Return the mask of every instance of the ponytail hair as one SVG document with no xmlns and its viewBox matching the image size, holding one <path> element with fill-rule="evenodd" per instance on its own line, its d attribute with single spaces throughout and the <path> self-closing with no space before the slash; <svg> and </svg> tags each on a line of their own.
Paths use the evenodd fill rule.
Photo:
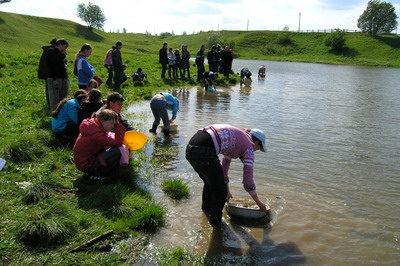
<svg viewBox="0 0 400 266">
<path fill-rule="evenodd" d="M 87 98 L 87 94 L 85 90 L 79 89 L 81 90 L 76 91 L 74 95 L 74 97 L 70 98 L 65 98 L 59 102 L 56 108 L 52 113 L 52 117 L 57 119 L 58 117 L 58 115 L 65 103 L 72 99 L 76 98 L 79 104 L 84 100 Z"/>
<path fill-rule="evenodd" d="M 80 56 L 82 56 L 84 52 L 88 50 L 92 50 L 92 46 L 90 44 L 86 43 L 85 43 L 77 53 L 76 56 L 77 59 Z"/>
</svg>

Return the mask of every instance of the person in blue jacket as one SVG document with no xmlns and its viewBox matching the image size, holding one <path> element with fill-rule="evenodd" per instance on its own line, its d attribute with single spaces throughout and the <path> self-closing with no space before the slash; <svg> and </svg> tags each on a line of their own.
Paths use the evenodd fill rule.
<svg viewBox="0 0 400 266">
<path fill-rule="evenodd" d="M 79 89 L 83 89 L 86 90 L 90 80 L 93 79 L 95 73 L 95 69 L 90 65 L 87 59 L 92 53 L 92 47 L 91 45 L 86 43 L 82 46 L 80 50 L 76 55 L 74 74 L 78 77 L 78 83 Z"/>
<path fill-rule="evenodd" d="M 164 127 L 164 136 L 168 137 L 170 134 L 170 124 L 176 119 L 177 113 L 179 109 L 179 102 L 177 98 L 173 96 L 169 93 L 163 93 L 165 92 L 154 95 L 150 103 L 150 106 L 155 119 L 153 123 L 152 127 L 149 131 L 155 134 L 157 128 L 160 123 L 160 119 L 164 120 L 163 121 Z M 169 118 L 167 110 L 172 110 L 172 117 L 170 120 Z"/>
<path fill-rule="evenodd" d="M 78 114 L 78 110 L 82 101 L 83 101 L 87 98 L 87 94 L 85 90 L 80 89 L 75 93 L 73 98 L 66 98 L 60 101 L 56 108 L 52 113 L 52 130 L 55 135 L 63 137 L 67 139 L 76 139 L 79 134 Z"/>
</svg>

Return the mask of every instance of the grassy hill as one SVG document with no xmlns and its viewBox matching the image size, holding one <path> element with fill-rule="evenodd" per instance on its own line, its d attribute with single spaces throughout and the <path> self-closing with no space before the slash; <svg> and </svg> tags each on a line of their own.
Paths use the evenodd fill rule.
<svg viewBox="0 0 400 266">
<path fill-rule="evenodd" d="M 355 33 L 346 33 L 346 48 L 340 51 L 331 51 L 323 44 L 327 33 L 306 33 L 267 31 L 232 31 L 206 32 L 190 35 L 169 36 L 165 37 L 159 36 L 150 36 L 142 34 L 126 34 L 108 33 L 97 30 L 89 31 L 87 27 L 70 21 L 0 12 L 0 27 L 1 47 L 2 51 L 13 51 L 18 50 L 22 53 L 36 55 L 41 46 L 45 44 L 53 37 L 63 37 L 70 42 L 70 54 L 75 53 L 85 41 L 91 43 L 95 48 L 93 58 L 102 57 L 106 50 L 114 44 L 116 40 L 121 40 L 124 44 L 122 52 L 125 59 L 136 66 L 138 60 L 132 58 L 139 57 L 150 59 L 153 63 L 157 63 L 157 52 L 162 45 L 162 42 L 167 41 L 174 49 L 184 43 L 189 44 L 189 49 L 193 56 L 201 44 L 207 44 L 209 39 L 210 35 L 219 35 L 219 39 L 226 43 L 233 43 L 236 58 L 247 59 L 312 62 L 319 63 L 361 65 L 391 67 L 400 67 L 400 37 L 391 35 L 373 38 L 365 34 Z"/>
<path fill-rule="evenodd" d="M 51 264 L 72 265 L 111 265 L 135 263 L 135 252 L 143 253 L 146 233 L 141 230 L 158 228 L 164 223 L 165 211 L 159 204 L 154 202 L 149 192 L 137 186 L 135 180 L 146 177 L 139 172 L 144 168 L 152 176 L 151 167 L 158 167 L 157 158 L 149 158 L 139 151 L 133 154 L 133 161 L 126 171 L 119 171 L 114 182 L 98 185 L 87 185 L 82 180 L 82 174 L 73 166 L 71 144 L 60 144 L 51 133 L 51 119 L 44 97 L 44 81 L 37 79 L 37 68 L 42 45 L 47 45 L 52 37 L 66 38 L 70 43 L 68 59 L 71 84 L 70 89 L 71 93 L 78 88 L 76 77 L 72 75 L 72 64 L 76 53 L 84 43 L 88 42 L 95 48 L 89 60 L 100 77 L 106 77 L 106 70 L 103 66 L 104 53 L 118 40 L 123 42 L 122 55 L 124 61 L 128 66 L 127 75 L 141 66 L 150 78 L 143 86 L 134 86 L 132 82 L 124 82 L 121 91 L 128 103 L 141 99 L 149 99 L 155 92 L 178 87 L 197 86 L 194 80 L 160 80 L 160 66 L 158 62 L 158 51 L 165 40 L 175 49 L 185 42 L 193 56 L 201 44 L 208 44 L 210 37 L 221 43 L 233 44 L 235 58 L 248 59 L 279 60 L 393 67 L 400 67 L 400 38 L 396 36 L 384 36 L 372 38 L 363 34 L 347 34 L 347 47 L 339 52 L 330 51 L 324 44 L 326 34 L 262 31 L 236 31 L 204 32 L 200 34 L 163 37 L 140 34 L 126 34 L 108 33 L 97 30 L 90 31 L 85 26 L 69 21 L 0 12 L 0 123 L 2 127 L 0 134 L 0 157 L 8 160 L 0 174 L 0 196 L 2 200 L 0 207 L 0 264 L 9 265 Z M 118 247 L 119 252 L 103 253 L 96 246 L 86 252 L 68 253 L 71 249 L 109 230 L 113 230 L 116 236 L 107 242 Z M 179 248 L 169 253 L 162 254 L 165 265 L 177 265 L 189 260 L 191 265 L 196 258 L 189 257 Z M 138 240 L 135 245 L 121 244 L 120 240 L 128 235 Z M 237 75 L 228 80 L 220 79 L 220 84 L 237 83 Z M 111 90 L 101 85 L 102 95 L 107 95 Z M 24 181 L 33 184 L 23 190 Z M 168 152 L 168 147 L 163 147 L 161 152 Z M 196 72 L 192 66 L 192 73 Z"/>
</svg>

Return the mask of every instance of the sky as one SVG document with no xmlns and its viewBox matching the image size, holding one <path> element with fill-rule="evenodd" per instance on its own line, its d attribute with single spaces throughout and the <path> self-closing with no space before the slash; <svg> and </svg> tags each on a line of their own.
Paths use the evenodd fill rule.
<svg viewBox="0 0 400 266">
<path fill-rule="evenodd" d="M 319 30 L 339 28 L 353 30 L 357 30 L 357 21 L 359 17 L 367 7 L 368 0 L 91 0 L 92 3 L 98 5 L 103 11 L 107 19 L 104 26 L 104 32 L 122 32 L 124 28 L 128 33 L 144 33 L 159 34 L 163 31 L 178 34 L 185 32 L 189 34 L 200 31 L 235 30 L 281 30 L 287 25 L 291 31 L 304 30 Z M 78 0 L 11 0 L 11 3 L 0 4 L 0 11 L 37 16 L 70 20 L 85 25 L 87 24 L 76 16 L 77 5 L 82 3 L 86 4 L 90 1 Z M 398 17 L 400 17 L 400 0 L 385 0 L 394 6 Z"/>
</svg>

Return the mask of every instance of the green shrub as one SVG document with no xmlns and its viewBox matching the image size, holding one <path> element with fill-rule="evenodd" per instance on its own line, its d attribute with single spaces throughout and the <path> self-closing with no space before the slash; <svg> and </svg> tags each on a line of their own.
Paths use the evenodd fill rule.
<svg viewBox="0 0 400 266">
<path fill-rule="evenodd" d="M 166 179 L 162 181 L 161 186 L 162 190 L 170 197 L 174 199 L 179 200 L 184 198 L 188 198 L 190 194 L 189 195 L 189 190 L 188 186 L 178 179 Z"/>
<path fill-rule="evenodd" d="M 284 46 L 287 46 L 294 45 L 294 41 L 292 40 L 288 34 L 285 34 L 277 38 L 277 44 Z"/>
<path fill-rule="evenodd" d="M 346 34 L 345 30 L 337 29 L 335 29 L 335 31 L 329 34 L 328 35 L 325 39 L 325 45 L 335 50 L 339 50 L 343 48 L 345 45 L 346 41 L 345 34 Z"/>
</svg>

